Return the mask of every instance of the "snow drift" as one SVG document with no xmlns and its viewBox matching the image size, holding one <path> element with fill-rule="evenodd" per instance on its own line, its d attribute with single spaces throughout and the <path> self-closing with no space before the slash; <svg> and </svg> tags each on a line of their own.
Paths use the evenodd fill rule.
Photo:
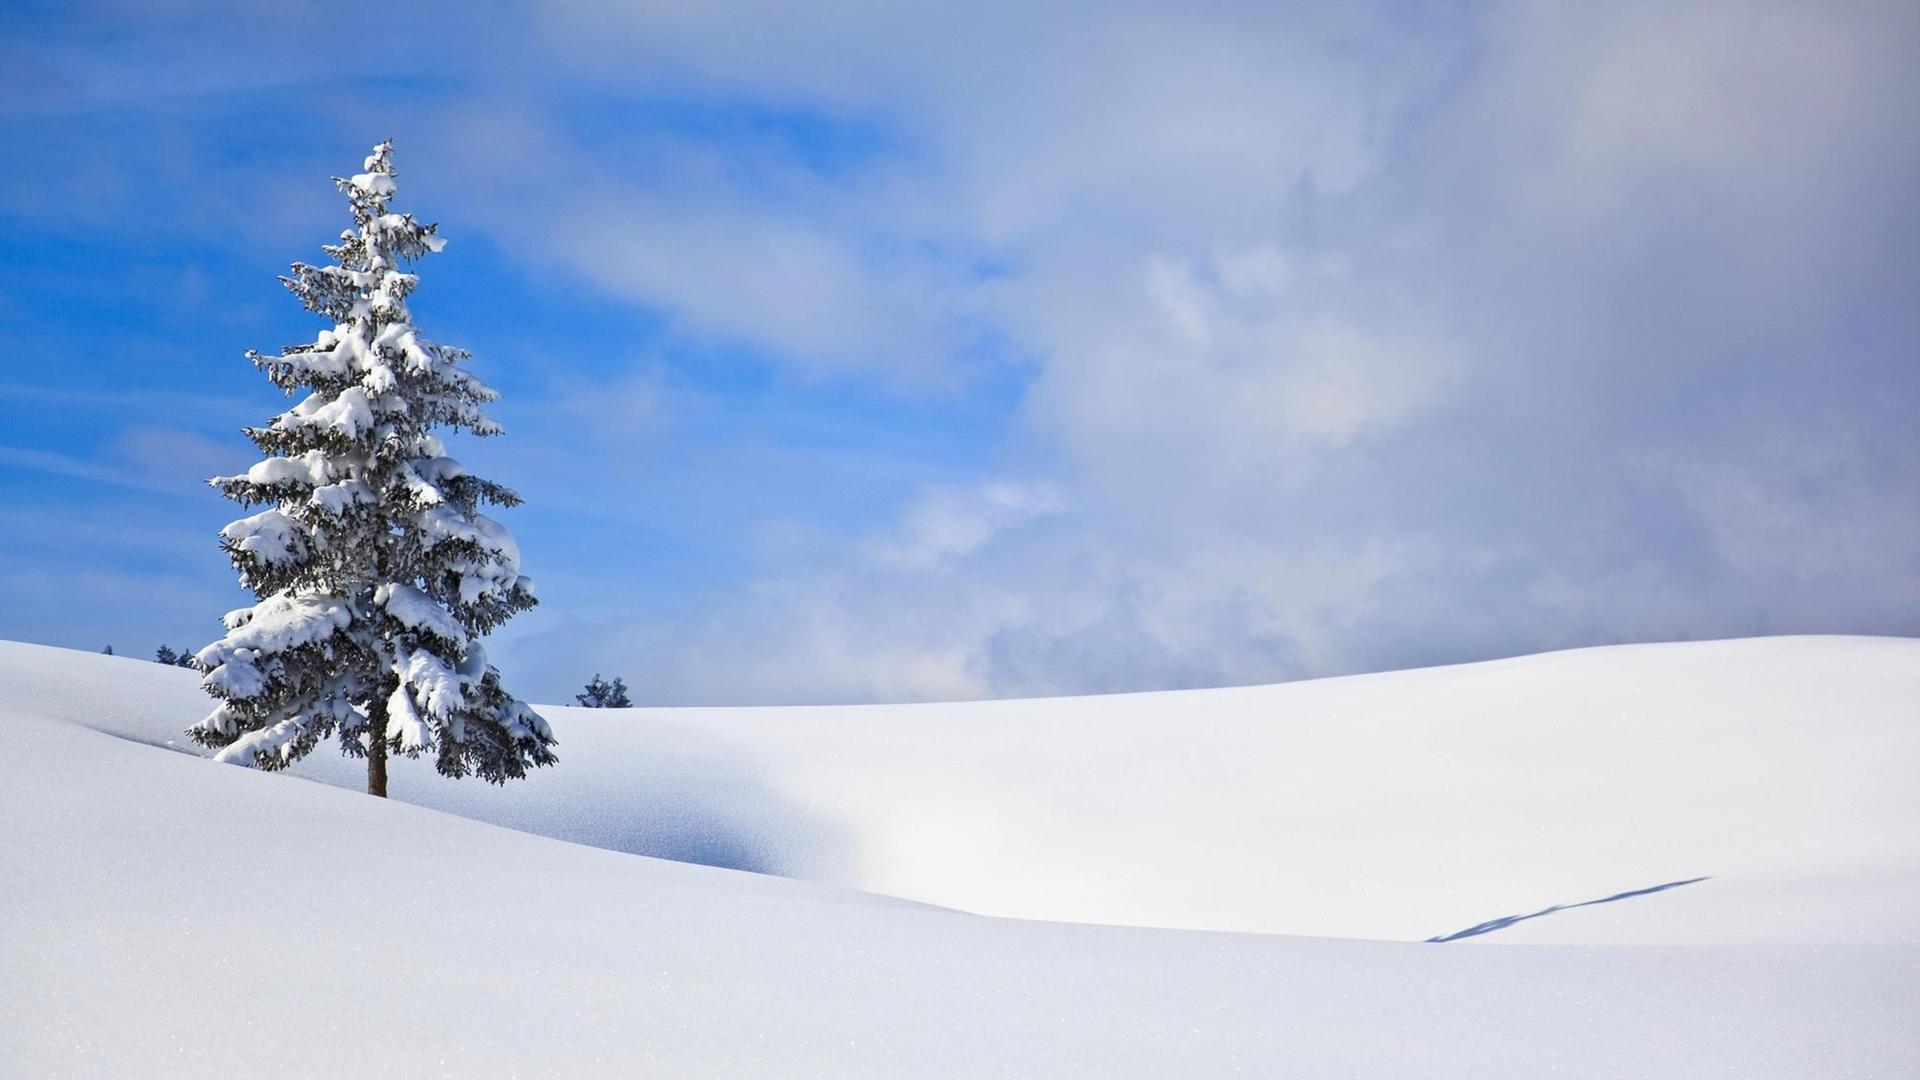
<svg viewBox="0 0 1920 1080">
<path fill-rule="evenodd" d="M 1578 908 L 1516 925 L 1484 940 L 1583 943 L 1920 941 L 1920 642 L 1898 638 L 1784 638 L 1590 649 L 1470 665 L 1258 687 L 1111 696 L 904 706 L 606 710 L 542 707 L 561 737 L 562 764 L 504 788 L 439 778 L 426 761 L 394 763 L 396 798 L 591 846 L 813 880 L 992 915 L 1161 927 L 1419 940 L 1500 918 L 1688 879 L 1708 879 L 1646 900 Z M 0 649 L 0 680 L 14 702 L 125 737 L 194 750 L 180 730 L 207 707 L 190 671 L 15 645 Z M 324 745 L 294 772 L 359 790 L 365 768 Z"/>
<path fill-rule="evenodd" d="M 16 758 L 0 791 L 0 1072 L 16 1075 L 635 1075 L 1404 1075 L 1905 1076 L 1919 1067 L 1920 947 L 1913 943 L 1920 878 L 1920 641 L 1802 638 L 1588 650 L 1479 665 L 1270 687 L 1099 698 L 849 709 L 549 710 L 563 763 L 504 790 L 397 769 L 395 794 L 462 817 L 200 760 L 180 731 L 206 707 L 192 674 L 143 662 L 0 643 L 0 725 Z M 1142 929 L 982 917 L 833 887 L 847 884 L 993 915 L 1418 940 L 1565 905 L 1702 877 L 1694 883 L 1516 921 L 1449 945 Z M 358 772 L 323 747 L 298 772 L 352 786 Z M 812 884 L 631 855 L 661 854 L 815 879 Z"/>
</svg>

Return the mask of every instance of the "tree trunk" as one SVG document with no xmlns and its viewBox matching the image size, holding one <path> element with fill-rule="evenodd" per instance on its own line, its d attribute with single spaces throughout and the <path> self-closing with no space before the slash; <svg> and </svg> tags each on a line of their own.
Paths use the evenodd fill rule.
<svg viewBox="0 0 1920 1080">
<path fill-rule="evenodd" d="M 369 723 L 367 753 L 368 771 L 367 791 L 371 795 L 383 798 L 387 797 L 387 744 L 385 733 L 387 720 L 385 702 L 381 700 L 376 702 L 369 711 Z"/>
</svg>

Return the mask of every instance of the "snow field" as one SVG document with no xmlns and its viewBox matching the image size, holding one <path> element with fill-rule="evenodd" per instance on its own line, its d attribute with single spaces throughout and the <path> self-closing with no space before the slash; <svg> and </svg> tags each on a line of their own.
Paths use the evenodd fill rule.
<svg viewBox="0 0 1920 1080">
<path fill-rule="evenodd" d="M 1716 875 L 1706 882 L 1525 921 L 1472 942 L 1588 938 L 1575 944 L 1486 947 L 1146 929 L 982 917 L 815 883 L 637 857 L 204 760 L 179 733 L 206 705 L 192 674 L 146 662 L 0 644 L 0 723 L 17 755 L 0 795 L 0 1073 L 37 1076 L 361 1075 L 1198 1076 L 1912 1076 L 1920 1062 L 1920 946 L 1914 946 L 1912 706 L 1920 643 L 1871 639 L 1774 639 L 1604 650 L 1292 686 L 1107 698 L 836 710 L 551 710 L 563 764 L 504 790 L 399 771 L 398 795 L 539 832 L 626 849 L 665 848 L 821 878 L 896 882 L 917 899 L 1047 907 L 1035 915 L 1093 921 L 1103 915 L 1367 925 L 1378 938 L 1451 932 L 1486 919 L 1660 882 L 1611 878 Z M 346 782 L 352 774 L 323 747 L 310 776 Z M 1305 820 L 1300 805 L 1345 794 Z"/>
</svg>

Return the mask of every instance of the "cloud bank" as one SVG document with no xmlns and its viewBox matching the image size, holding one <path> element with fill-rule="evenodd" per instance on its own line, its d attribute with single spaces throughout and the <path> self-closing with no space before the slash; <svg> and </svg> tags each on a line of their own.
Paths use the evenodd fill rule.
<svg viewBox="0 0 1920 1080">
<path fill-rule="evenodd" d="M 417 176 L 530 277 L 646 312 L 669 328 L 663 349 L 734 350 L 803 387 L 852 387 L 906 413 L 995 400 L 1005 415 L 964 468 L 828 522 L 770 507 L 754 518 L 750 557 L 669 610 L 581 603 L 509 634 L 503 656 L 540 671 L 617 670 L 653 702 L 838 701 L 1086 692 L 1277 680 L 1619 641 L 1788 632 L 1920 633 L 1920 266 L 1916 266 L 1920 17 L 1909 4 L 1701 1 L 1681 4 L 1009 5 L 551 4 L 449 26 L 407 27 L 373 54 L 439 33 L 443 83 L 398 105 L 362 90 L 334 105 L 342 131 L 387 122 L 414 140 Z M 639 355 L 524 417 L 550 490 L 622 483 L 619 462 L 654 454 L 679 400 Z M 232 16 L 263 48 L 282 48 L 321 19 L 300 9 Z M 570 567 L 577 579 L 619 574 L 616 595 L 644 595 L 650 569 Z M 179 31 L 187 55 L 205 46 L 198 25 Z"/>
</svg>

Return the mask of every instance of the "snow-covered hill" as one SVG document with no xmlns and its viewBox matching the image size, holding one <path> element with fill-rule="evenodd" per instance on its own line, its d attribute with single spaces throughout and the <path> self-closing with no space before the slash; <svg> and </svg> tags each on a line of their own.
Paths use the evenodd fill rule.
<svg viewBox="0 0 1920 1080">
<path fill-rule="evenodd" d="M 1519 924 L 1482 940 L 1587 943 L 1920 941 L 1920 640 L 1830 636 L 1590 649 L 1472 665 L 1270 686 L 1118 696 L 883 707 L 594 710 L 544 707 L 561 740 L 562 765 L 503 788 L 438 778 L 425 761 L 397 765 L 396 798 L 591 846 L 792 876 L 1000 916 L 1182 928 L 1419 940 L 1506 916 L 1704 876 L 1654 899 L 1583 908 Z M 191 752 L 182 729 L 210 707 L 191 671 L 23 645 L 0 645 L 0 680 L 16 707 Z M 364 767 L 323 746 L 298 772 L 359 790 Z"/>
<path fill-rule="evenodd" d="M 0 732 L 11 751 L 0 806 L 0 1075 L 988 1075 L 1909 1076 L 1920 1072 L 1920 641 L 1801 638 L 1588 650 L 1479 665 L 1279 686 L 1103 698 L 849 709 L 551 711 L 563 764 L 506 790 L 399 769 L 395 794 L 452 815 L 201 760 L 179 732 L 207 707 L 191 674 L 139 661 L 0 643 Z M 1698 878 L 1660 892 L 1556 912 L 1445 945 L 1073 925 L 1106 922 L 1353 937 L 1424 939 L 1512 915 Z M 351 786 L 358 773 L 323 748 L 302 771 Z M 627 855 L 661 854 L 807 877 L 801 882 Z M 851 891 L 842 884 L 974 911 L 1063 922 L 987 918 Z"/>
</svg>

